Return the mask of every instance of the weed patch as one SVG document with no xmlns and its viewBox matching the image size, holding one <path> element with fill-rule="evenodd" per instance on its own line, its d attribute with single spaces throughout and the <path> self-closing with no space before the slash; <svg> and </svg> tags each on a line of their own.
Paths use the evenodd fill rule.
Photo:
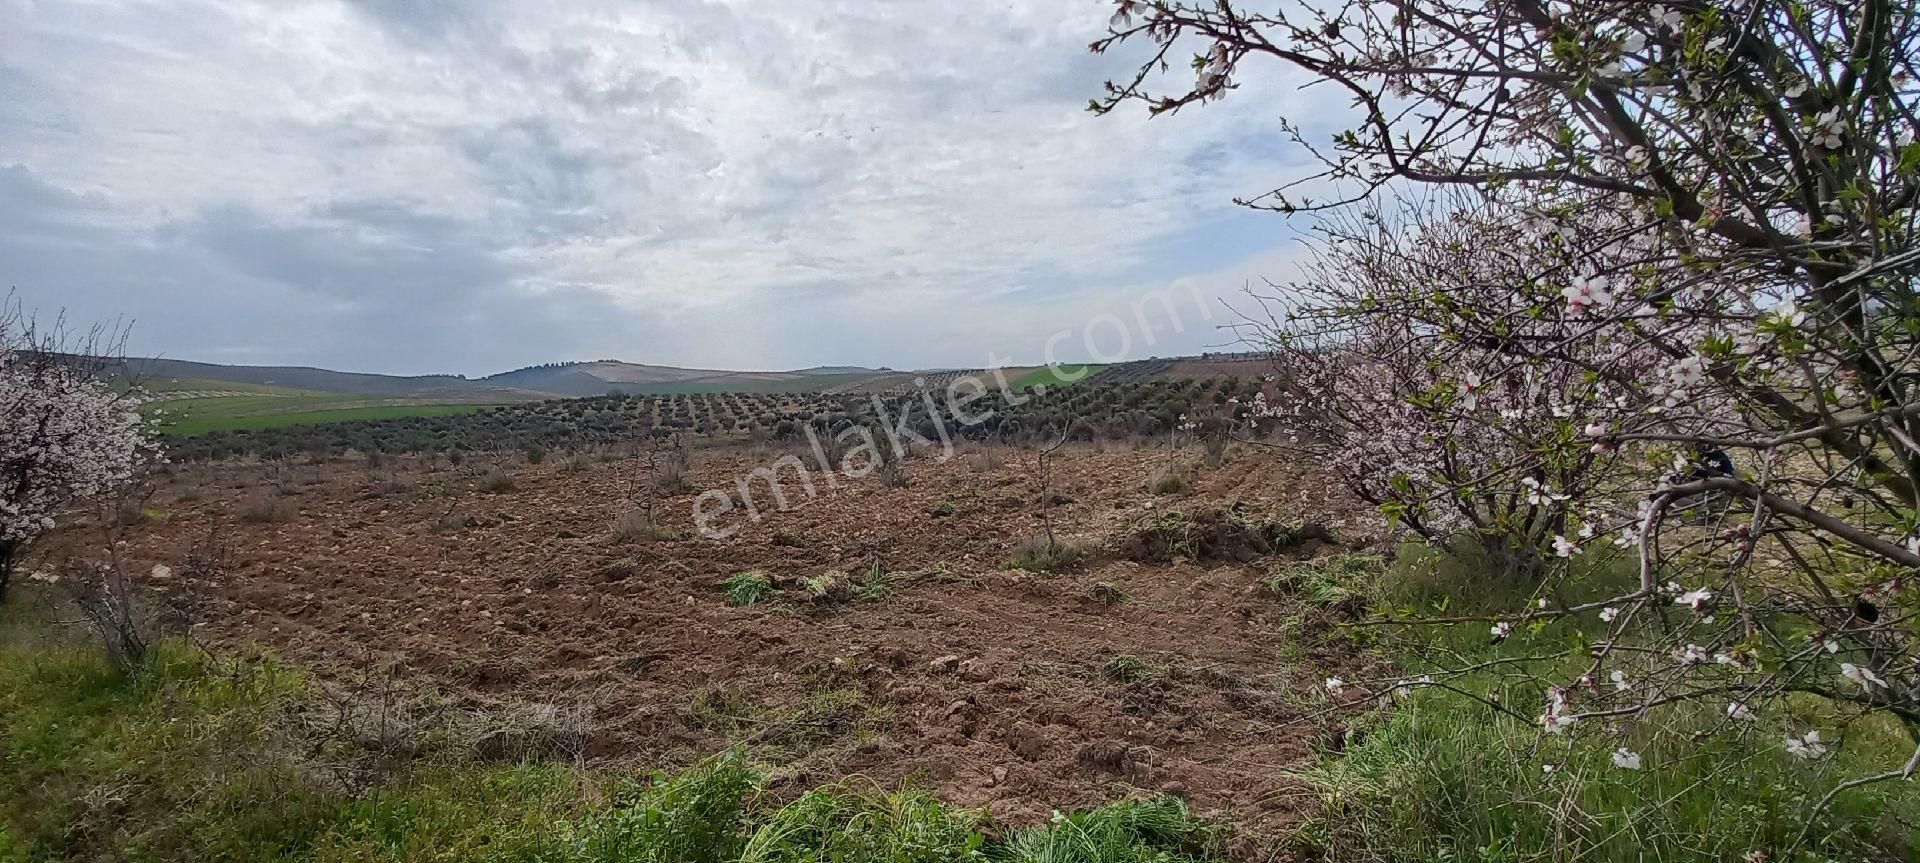
<svg viewBox="0 0 1920 863">
<path fill-rule="evenodd" d="M 1056 572 L 1068 569 L 1084 560 L 1087 555 L 1087 549 L 1083 544 L 1069 539 L 1056 537 L 1051 539 L 1045 536 L 1033 536 L 1022 540 L 1016 547 L 1008 565 L 1012 568 L 1036 572 Z"/>
<path fill-rule="evenodd" d="M 1163 563 L 1179 558 L 1201 561 L 1249 561 L 1258 557 L 1298 548 L 1309 542 L 1325 542 L 1332 537 L 1323 525 L 1310 523 L 1292 527 L 1276 520 L 1228 507 L 1164 512 L 1153 515 L 1136 524 L 1129 538 L 1128 556 L 1137 561 Z"/>
</svg>

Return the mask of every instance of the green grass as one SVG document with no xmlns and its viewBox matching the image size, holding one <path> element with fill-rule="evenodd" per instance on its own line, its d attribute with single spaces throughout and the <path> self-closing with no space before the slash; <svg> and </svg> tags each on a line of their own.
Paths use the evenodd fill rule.
<svg viewBox="0 0 1920 863">
<path fill-rule="evenodd" d="M 1827 761 L 1804 762 L 1782 753 L 1779 741 L 1789 723 L 1772 716 L 1751 724 L 1727 724 L 1715 704 L 1701 703 L 1665 712 L 1662 735 L 1629 734 L 1623 739 L 1603 731 L 1543 738 L 1537 727 L 1444 690 L 1419 690 L 1389 716 L 1366 727 L 1363 743 L 1306 774 L 1330 800 L 1320 839 L 1332 847 L 1362 847 L 1403 860 L 1551 860 L 1557 847 L 1566 859 L 1593 861 L 1729 861 L 1756 850 L 1776 861 L 1797 838 L 1807 814 L 1823 791 L 1845 778 L 1898 767 L 1913 745 L 1893 722 L 1868 721 L 1850 727 L 1846 749 Z M 1920 846 L 1920 800 L 1911 783 L 1892 782 L 1843 793 L 1817 822 L 1808 843 L 1825 860 L 1909 859 Z M 1540 694 L 1482 679 L 1463 683 L 1470 692 L 1496 691 L 1532 708 Z M 1626 769 L 1613 764 L 1614 747 L 1623 744 L 1641 756 L 1641 770 Z"/>
<path fill-rule="evenodd" d="M 728 604 L 738 607 L 752 606 L 764 599 L 773 589 L 773 584 L 764 572 L 756 571 L 739 572 L 722 582 L 722 588 L 727 597 Z"/>
<path fill-rule="evenodd" d="M 184 436 L 190 436 L 213 431 L 268 428 L 358 420 L 466 414 L 485 410 L 493 405 L 483 404 L 368 404 L 366 398 L 347 396 L 330 396 L 326 399 L 258 397 L 229 397 L 182 400 L 163 404 L 167 414 L 160 427 L 161 432 Z M 338 406 L 326 407 L 329 402 Z"/>
<path fill-rule="evenodd" d="M 1542 710 L 1545 680 L 1572 680 L 1585 669 L 1584 645 L 1600 635 L 1596 620 L 1580 625 L 1564 621 L 1538 627 L 1524 626 L 1496 646 L 1482 621 L 1435 628 L 1355 630 L 1379 634 L 1408 676 L 1500 658 L 1512 662 L 1448 680 L 1453 689 L 1416 688 L 1392 705 L 1355 719 L 1344 754 L 1330 754 L 1303 775 L 1320 790 L 1327 807 L 1305 834 L 1333 859 L 1524 861 L 1727 861 L 1759 850 L 1771 861 L 1912 859 L 1920 844 L 1920 794 L 1912 782 L 1886 782 L 1842 793 L 1814 824 L 1802 857 L 1785 858 L 1820 796 L 1845 779 L 1900 767 L 1915 745 L 1905 729 L 1886 715 L 1841 717 L 1831 705 L 1810 697 L 1781 704 L 1750 722 L 1730 722 L 1717 699 L 1659 709 L 1647 719 L 1612 727 L 1583 723 L 1564 735 L 1544 735 L 1532 717 Z M 1368 568 L 1359 556 L 1336 558 L 1324 566 L 1295 566 L 1276 574 L 1271 587 L 1322 603 L 1365 591 L 1371 604 L 1399 615 L 1509 611 L 1528 606 L 1533 587 L 1495 559 L 1463 546 L 1448 554 L 1410 544 L 1377 581 L 1355 581 Z M 1629 562 L 1600 556 L 1576 560 L 1572 579 L 1555 588 L 1553 600 L 1571 602 L 1614 594 L 1631 576 Z M 1818 727 L 1844 740 L 1827 760 L 1805 761 L 1785 755 L 1781 742 L 1789 732 Z M 1621 745 L 1641 756 L 1641 770 L 1616 766 L 1612 754 Z M 1479 698 L 1511 706 L 1514 714 L 1494 710 Z M 1567 658 L 1522 661 L 1571 649 Z"/>
<path fill-rule="evenodd" d="M 1377 582 L 1385 564 L 1378 556 L 1351 552 L 1343 552 L 1321 562 L 1288 562 L 1277 568 L 1262 582 L 1267 591 L 1277 596 L 1298 594 L 1309 603 L 1319 606 L 1337 605 L 1362 596 Z"/>
<path fill-rule="evenodd" d="M 1221 834 L 1171 799 L 1119 803 L 1016 832 L 998 828 L 978 811 L 953 807 L 920 790 L 832 784 L 791 797 L 767 792 L 753 753 L 734 749 L 672 776 L 544 762 L 484 763 L 443 741 L 411 740 L 412 758 L 370 772 L 345 769 L 367 754 L 339 732 L 304 673 L 264 659 L 215 659 L 178 643 L 164 644 L 135 680 L 111 674 L 93 648 L 25 625 L 17 604 L 0 608 L 0 861 L 105 860 L 144 861 L 402 861 L 532 863 L 718 863 L 988 861 L 995 863 L 1172 863 L 1219 859 Z"/>
<path fill-rule="evenodd" d="M 1063 364 L 1057 367 L 1044 366 L 1024 374 L 1010 382 L 1009 386 L 1017 390 L 1036 385 L 1042 385 L 1050 389 L 1056 387 L 1067 386 L 1085 379 L 1106 366 L 1097 364 L 1073 365 Z M 1067 376 L 1062 378 L 1062 372 Z"/>
</svg>

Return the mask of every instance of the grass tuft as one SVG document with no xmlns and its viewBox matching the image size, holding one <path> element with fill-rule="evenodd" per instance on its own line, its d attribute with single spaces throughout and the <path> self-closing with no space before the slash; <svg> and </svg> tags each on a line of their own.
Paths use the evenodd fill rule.
<svg viewBox="0 0 1920 863">
<path fill-rule="evenodd" d="M 1084 559 L 1088 552 L 1083 544 L 1070 539 L 1057 537 L 1051 540 L 1045 536 L 1031 536 L 1018 543 L 1008 563 L 1011 568 L 1036 572 L 1057 572 L 1070 568 Z"/>
<path fill-rule="evenodd" d="M 752 606 L 763 600 L 773 589 L 773 584 L 766 574 L 760 571 L 747 571 L 738 573 L 725 580 L 722 584 L 729 605 L 740 607 Z"/>
</svg>

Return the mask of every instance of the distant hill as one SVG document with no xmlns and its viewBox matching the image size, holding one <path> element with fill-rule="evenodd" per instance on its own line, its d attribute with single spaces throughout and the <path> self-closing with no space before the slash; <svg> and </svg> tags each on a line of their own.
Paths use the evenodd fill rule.
<svg viewBox="0 0 1920 863">
<path fill-rule="evenodd" d="M 180 360 L 133 358 L 109 361 L 108 374 L 144 379 L 150 390 L 227 391 L 268 388 L 382 399 L 405 399 L 416 403 L 497 404 L 551 398 L 599 396 L 617 392 L 638 395 L 732 392 L 804 392 L 848 394 L 910 390 L 921 386 L 941 387 L 967 369 L 900 370 L 854 366 L 820 366 L 784 371 L 735 371 L 630 363 L 611 359 L 536 365 L 475 379 L 451 375 L 402 376 L 341 372 L 309 367 L 228 365 Z M 1262 361 L 1239 355 L 1211 355 L 1200 357 L 1138 361 L 1111 366 L 1101 373 L 1100 380 L 1149 377 L 1207 378 L 1229 374 L 1252 375 L 1266 371 Z M 1011 382 L 1034 370 L 1031 366 L 1000 370 Z"/>
<path fill-rule="evenodd" d="M 883 369 L 873 369 L 855 366 L 818 366 L 802 369 L 792 370 L 790 374 L 805 375 L 837 375 L 876 374 L 889 370 Z"/>
<path fill-rule="evenodd" d="M 613 392 L 650 394 L 734 391 L 810 391 L 876 374 L 874 370 L 857 367 L 818 367 L 793 371 L 732 371 L 685 368 L 603 360 L 586 362 L 562 363 L 528 367 L 479 379 L 485 383 L 572 396 L 604 395 Z"/>
<path fill-rule="evenodd" d="M 309 367 L 227 365 L 167 359 L 128 358 L 116 361 L 105 371 L 111 375 L 153 381 L 165 390 L 168 382 L 176 380 L 211 381 L 355 395 L 455 399 L 478 401 L 521 401 L 542 395 L 508 385 L 471 380 L 449 375 L 402 376 L 341 372 Z"/>
</svg>

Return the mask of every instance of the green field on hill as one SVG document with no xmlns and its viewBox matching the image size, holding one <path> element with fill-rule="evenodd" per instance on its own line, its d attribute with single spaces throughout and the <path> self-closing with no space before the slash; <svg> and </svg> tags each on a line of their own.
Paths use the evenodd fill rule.
<svg viewBox="0 0 1920 863">
<path fill-rule="evenodd" d="M 341 421 L 468 413 L 484 409 L 489 404 L 457 403 L 427 398 L 388 397 L 342 394 L 292 388 L 211 380 L 173 379 L 142 382 L 142 388 L 152 395 L 142 410 L 159 422 L 160 432 L 188 436 L 219 430 L 256 429 Z M 167 397 L 184 393 L 208 393 L 199 397 Z"/>
<path fill-rule="evenodd" d="M 463 414 L 484 410 L 494 406 L 485 404 L 364 404 L 365 399 L 350 399 L 346 401 L 360 405 L 315 409 L 301 409 L 273 412 L 232 412 L 221 406 L 197 411 L 163 423 L 159 429 L 165 433 L 187 436 L 218 430 L 258 429 L 359 420 Z M 207 402 L 246 401 L 242 399 L 206 399 Z"/>
</svg>

